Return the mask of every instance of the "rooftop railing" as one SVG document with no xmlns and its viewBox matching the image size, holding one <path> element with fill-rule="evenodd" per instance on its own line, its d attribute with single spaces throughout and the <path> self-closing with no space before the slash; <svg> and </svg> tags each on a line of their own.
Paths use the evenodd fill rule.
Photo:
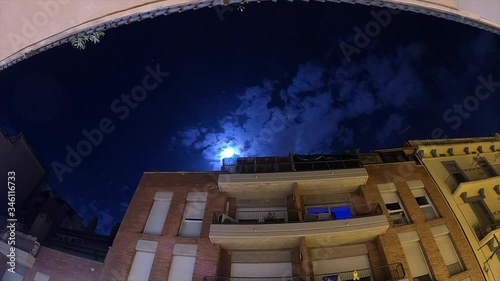
<svg viewBox="0 0 500 281">
<path fill-rule="evenodd" d="M 316 221 L 335 220 L 348 219 L 372 216 L 380 215 L 384 214 L 379 204 L 365 204 L 361 205 L 326 205 L 323 207 L 315 207 L 315 212 L 310 209 L 280 210 L 273 210 L 271 207 L 269 210 L 253 211 L 220 212 L 215 212 L 213 218 L 213 223 L 218 224 L 257 224 L 266 223 L 271 224 L 286 223 L 312 222 Z"/>
<path fill-rule="evenodd" d="M 231 277 L 209 276 L 204 277 L 204 281 L 322 281 L 337 280 L 332 276 L 338 276 L 343 281 L 353 280 L 357 277 L 362 280 L 365 278 L 369 280 L 403 280 L 405 277 L 405 272 L 401 263 L 396 263 L 383 266 L 347 271 L 316 275 L 280 277 Z"/>
<path fill-rule="evenodd" d="M 257 173 L 295 172 L 302 171 L 307 171 L 330 170 L 340 169 L 361 168 L 362 166 L 361 161 L 353 157 L 339 155 L 337 156 L 331 156 L 319 157 L 316 159 L 311 159 L 301 158 L 297 155 L 293 161 L 286 157 L 260 157 L 236 158 L 231 158 L 223 159 L 223 164 L 221 170 L 224 173 L 234 174 Z"/>
<path fill-rule="evenodd" d="M 36 241 L 36 238 L 17 231 L 15 233 L 15 248 L 21 250 L 30 254 L 34 257 L 36 257 L 40 247 L 40 243 Z M 7 229 L 3 229 L 1 230 L 0 231 L 0 241 L 5 242 L 3 243 L 8 243 L 11 234 L 9 230 Z"/>
</svg>

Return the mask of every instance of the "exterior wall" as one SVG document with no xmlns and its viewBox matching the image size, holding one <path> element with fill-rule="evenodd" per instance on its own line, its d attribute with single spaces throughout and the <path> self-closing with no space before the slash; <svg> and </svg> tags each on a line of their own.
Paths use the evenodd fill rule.
<svg viewBox="0 0 500 281">
<path fill-rule="evenodd" d="M 373 252 L 377 249 L 382 253 L 381 258 L 370 257 L 373 266 L 384 261 L 379 259 L 385 259 L 388 264 L 402 262 L 407 276 L 411 280 L 412 276 L 399 239 L 398 233 L 416 230 L 420 238 L 422 249 L 425 254 L 431 274 L 435 280 L 462 280 L 469 277 L 473 280 L 484 280 L 474 254 L 452 212 L 432 179 L 423 166 L 418 166 L 413 162 L 400 162 L 365 166 L 369 174 L 368 183 L 361 189 L 368 202 L 378 202 L 382 207 L 392 227 L 384 234 L 379 236 L 375 243 L 367 243 L 367 247 Z M 446 266 L 431 231 L 431 227 L 443 224 L 448 227 L 450 237 L 455 245 L 455 249 L 466 271 L 450 277 Z M 377 184 L 394 183 L 399 197 L 412 223 L 402 226 L 395 227 L 390 219 Z M 425 221 L 423 214 L 410 189 L 407 181 L 421 180 L 430 199 L 440 218 L 429 221 Z"/>
<path fill-rule="evenodd" d="M 36 273 L 39 272 L 45 275 L 49 276 L 50 280 L 79 281 L 84 280 L 97 280 L 103 269 L 103 263 L 98 262 L 85 259 L 74 256 L 50 249 L 42 246 L 37 254 L 35 263 L 29 272 L 24 277 L 24 281 L 33 281 Z"/>
<path fill-rule="evenodd" d="M 0 132 L 0 160 L 0 181 L 3 183 L 7 183 L 7 171 L 15 171 L 16 201 L 16 210 L 22 211 L 26 209 L 25 207 L 30 206 L 25 201 L 29 198 L 30 194 L 36 190 L 42 187 L 46 175 L 46 171 L 40 163 L 23 135 L 17 136 L 13 142 Z M 7 206 L 7 196 L 2 195 L 0 201 L 1 206 Z M 3 184 L 0 189 L 1 194 L 8 194 L 7 184 Z M 6 214 L 7 208 L 1 208 L 0 214 Z M 19 212 L 18 216 L 23 215 Z"/>
<path fill-rule="evenodd" d="M 471 208 L 469 204 L 465 203 L 461 195 L 465 192 L 466 197 L 471 197 L 480 196 L 479 190 L 483 189 L 484 193 L 483 201 L 491 212 L 500 212 L 499 196 L 494 189 L 496 186 L 500 185 L 500 177 L 494 177 L 481 179 L 481 169 L 473 159 L 479 155 L 484 158 L 500 173 L 500 152 L 491 150 L 492 145 L 500 150 L 500 136 L 495 137 L 476 139 L 458 139 L 446 140 L 446 143 L 438 143 L 430 141 L 410 141 L 418 146 L 418 150 L 423 152 L 423 157 L 422 162 L 435 181 L 440 190 L 456 217 L 463 230 L 479 264 L 487 280 L 500 281 L 500 254 L 494 255 L 487 244 L 487 240 L 494 241 L 493 234 L 500 240 L 500 229 L 493 230 L 490 234 L 480 241 L 476 235 L 473 226 L 478 222 L 478 218 Z M 455 161 L 463 172 L 468 176 L 471 181 L 463 183 L 453 193 L 449 183 L 450 174 L 441 163 L 445 161 Z M 431 150 L 435 150 L 437 157 L 431 155 Z M 493 243 L 493 247 L 500 247 L 499 243 Z M 448 152 L 451 147 L 453 150 L 453 156 Z M 470 155 L 464 151 L 468 146 Z M 483 152 L 479 151 L 478 147 L 482 147 Z M 491 258 L 487 263 L 486 260 L 491 256 Z"/>
<path fill-rule="evenodd" d="M 158 245 L 150 275 L 150 280 L 167 280 L 172 259 L 173 247 L 175 243 L 192 244 L 198 244 L 193 280 L 200 281 L 206 276 L 213 276 L 217 275 L 218 262 L 220 258 L 220 248 L 209 241 L 209 231 L 212 220 L 213 212 L 224 210 L 227 198 L 225 194 L 219 192 L 217 186 L 217 173 L 187 173 L 179 172 L 177 173 L 145 173 L 142 178 L 125 215 L 112 246 L 106 258 L 103 272 L 99 280 L 103 281 L 126 280 L 130 271 L 134 257 L 137 240 L 144 240 L 157 241 Z M 201 232 L 200 238 L 186 238 L 177 236 L 182 220 L 188 192 L 208 192 L 208 197 Z M 143 234 L 143 231 L 147 221 L 154 202 L 154 196 L 157 191 L 174 192 L 172 200 L 164 226 L 162 235 Z"/>
</svg>

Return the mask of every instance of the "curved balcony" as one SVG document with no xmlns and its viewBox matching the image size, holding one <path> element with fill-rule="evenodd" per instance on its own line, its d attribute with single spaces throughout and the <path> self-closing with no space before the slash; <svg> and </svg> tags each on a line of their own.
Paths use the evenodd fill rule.
<svg viewBox="0 0 500 281">
<path fill-rule="evenodd" d="M 279 211 L 271 210 L 267 211 L 237 212 L 232 214 L 220 212 L 214 214 L 209 236 L 212 242 L 220 245 L 224 248 L 233 249 L 261 249 L 268 248 L 273 249 L 297 246 L 300 238 L 304 236 L 310 246 L 339 245 L 351 243 L 360 243 L 374 238 L 378 235 L 385 233 L 389 226 L 387 219 L 378 203 L 368 205 L 330 206 L 310 208 L 303 210 L 285 210 Z"/>
<path fill-rule="evenodd" d="M 355 276 L 359 277 L 359 280 L 367 281 L 372 280 L 391 280 L 393 281 L 405 279 L 405 272 L 402 263 L 396 263 L 378 267 L 369 268 L 340 272 L 326 274 L 302 276 L 276 277 L 231 277 L 209 276 L 204 277 L 203 281 L 333 281 L 340 280 L 344 281 L 353 280 Z"/>
</svg>

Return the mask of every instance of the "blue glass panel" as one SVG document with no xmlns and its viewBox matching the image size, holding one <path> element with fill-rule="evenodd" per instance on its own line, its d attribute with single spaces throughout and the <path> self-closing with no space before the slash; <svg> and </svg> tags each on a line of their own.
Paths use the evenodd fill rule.
<svg viewBox="0 0 500 281">
<path fill-rule="evenodd" d="M 317 207 L 315 208 L 307 208 L 307 214 L 313 214 L 328 213 L 328 208 L 326 207 Z"/>
<path fill-rule="evenodd" d="M 336 220 L 337 219 L 347 219 L 352 218 L 350 210 L 351 209 L 347 206 L 343 206 L 341 207 L 334 207 L 330 209 L 333 214 L 334 212 Z"/>
</svg>

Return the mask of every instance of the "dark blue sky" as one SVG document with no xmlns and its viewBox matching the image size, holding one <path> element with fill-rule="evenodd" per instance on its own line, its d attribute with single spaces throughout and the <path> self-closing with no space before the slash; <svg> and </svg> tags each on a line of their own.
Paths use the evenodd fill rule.
<svg viewBox="0 0 500 281">
<path fill-rule="evenodd" d="M 12 133 L 24 132 L 38 155 L 50 172 L 49 181 L 58 194 L 69 201 L 87 221 L 97 214 L 101 219 L 98 231 L 105 232 L 121 218 L 144 171 L 183 171 L 219 169 L 219 156 L 224 147 L 231 146 L 241 155 L 282 155 L 292 151 L 300 153 L 339 152 L 360 147 L 361 151 L 402 146 L 404 139 L 433 138 L 432 131 L 439 127 L 450 137 L 482 136 L 500 132 L 500 36 L 458 23 L 423 15 L 405 12 L 393 14 L 390 23 L 346 60 L 340 46 L 355 45 L 357 27 L 362 29 L 375 18 L 370 11 L 381 12 L 378 8 L 359 5 L 324 3 L 287 3 L 248 4 L 244 11 L 224 12 L 222 21 L 214 9 L 205 9 L 161 17 L 109 30 L 99 43 L 80 51 L 67 44 L 42 53 L 0 72 L 0 129 Z M 58 176 L 53 167 L 55 162 L 66 165 L 67 146 L 76 150 L 78 143 L 86 139 L 81 130 L 97 129 L 104 118 L 108 118 L 115 128 L 70 172 Z M 143 83 L 147 66 L 170 74 L 124 117 L 111 108 L 114 101 Z M 465 103 L 464 112 L 460 113 L 452 106 Z M 481 84 L 479 76 L 492 82 Z M 474 96 L 479 85 L 479 98 Z"/>
</svg>

